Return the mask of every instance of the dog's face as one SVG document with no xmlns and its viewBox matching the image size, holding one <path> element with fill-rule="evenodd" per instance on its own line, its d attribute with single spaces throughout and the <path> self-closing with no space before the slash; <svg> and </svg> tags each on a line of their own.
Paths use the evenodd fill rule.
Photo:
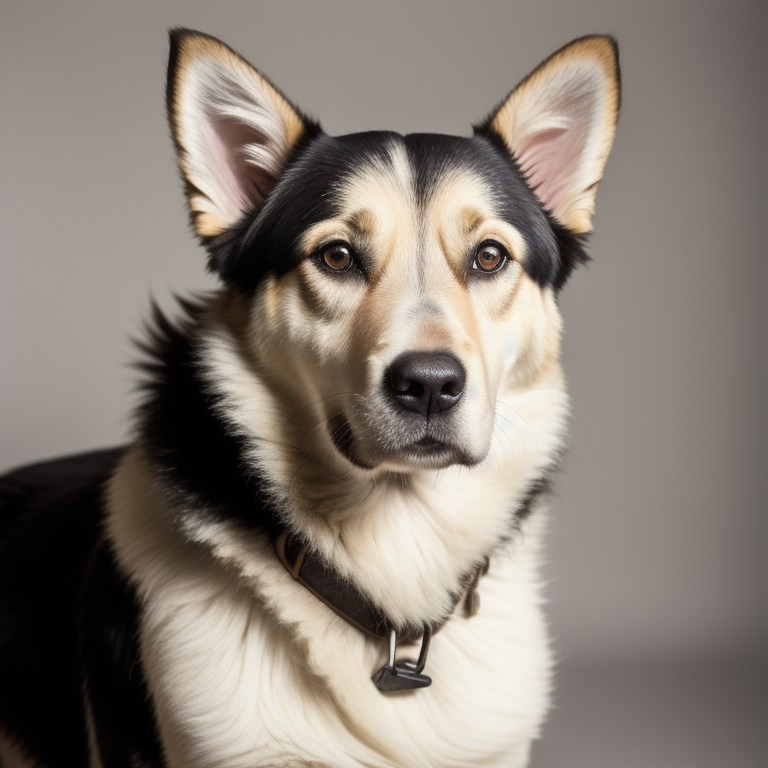
<svg viewBox="0 0 768 768">
<path fill-rule="evenodd" d="M 535 283 L 523 265 L 533 260 L 555 259 L 556 247 L 547 219 L 508 161 L 486 141 L 423 135 L 367 134 L 319 141 L 308 148 L 291 177 L 275 188 L 275 209 L 283 220 L 278 228 L 288 235 L 276 247 L 283 253 L 294 251 L 295 266 L 284 275 L 265 279 L 253 323 L 260 348 L 267 337 L 274 348 L 262 358 L 273 363 L 274 376 L 314 389 L 312 401 L 318 403 L 335 446 L 358 466 L 398 468 L 477 464 L 487 455 L 501 378 L 505 373 L 520 378 L 556 356 L 558 320 L 550 290 Z M 290 205 L 301 189 L 313 191 L 307 208 Z"/>
<path fill-rule="evenodd" d="M 615 51 L 607 38 L 581 39 L 556 54 L 520 85 L 472 138 L 370 133 L 331 138 L 299 114 L 260 74 L 218 41 L 195 33 L 175 33 L 168 83 L 171 120 L 195 227 L 211 252 L 211 265 L 248 309 L 242 325 L 243 344 L 290 413 L 288 433 L 328 444 L 358 467 L 397 470 L 480 464 L 488 454 L 500 395 L 534 386 L 558 368 L 560 323 L 554 295 L 576 263 L 584 259 L 578 237 L 589 229 L 596 188 L 613 137 L 618 103 Z"/>
</svg>

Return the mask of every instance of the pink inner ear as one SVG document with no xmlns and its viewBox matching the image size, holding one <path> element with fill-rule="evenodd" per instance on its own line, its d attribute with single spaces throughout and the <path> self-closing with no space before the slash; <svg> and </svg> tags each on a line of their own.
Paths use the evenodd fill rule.
<svg viewBox="0 0 768 768">
<path fill-rule="evenodd" d="M 584 158 L 592 125 L 595 102 L 594 91 L 585 88 L 554 99 L 547 106 L 547 113 L 556 116 L 558 123 L 563 126 L 538 131 L 522 138 L 517 148 L 517 156 L 522 168 L 537 196 L 548 210 L 553 211 L 567 196 L 581 192 L 579 174 Z"/>
<path fill-rule="evenodd" d="M 553 129 L 533 136 L 523 142 L 519 150 L 519 159 L 530 184 L 537 196 L 548 210 L 553 210 L 568 193 L 568 182 L 573 177 L 578 161 L 580 142 L 571 129 Z"/>
<path fill-rule="evenodd" d="M 552 212 L 573 189 L 575 179 L 585 142 L 581 131 L 574 126 L 568 129 L 554 129 L 535 134 L 521 143 L 518 153 L 519 160 L 532 188 L 545 207 Z"/>
<path fill-rule="evenodd" d="M 211 156 L 209 170 L 215 188 L 212 192 L 223 211 L 233 222 L 245 212 L 261 204 L 268 193 L 274 187 L 276 180 L 269 173 L 247 161 L 242 149 L 247 144 L 262 144 L 266 141 L 263 135 L 248 126 L 228 120 L 209 120 L 208 125 L 208 139 Z"/>
</svg>

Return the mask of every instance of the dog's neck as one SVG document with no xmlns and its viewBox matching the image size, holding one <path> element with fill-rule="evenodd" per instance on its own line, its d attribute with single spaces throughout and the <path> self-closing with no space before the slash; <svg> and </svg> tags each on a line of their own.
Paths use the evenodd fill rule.
<svg viewBox="0 0 768 768">
<path fill-rule="evenodd" d="M 397 627 L 386 614 L 351 582 L 339 574 L 332 564 L 322 559 L 297 537 L 286 530 L 279 534 L 274 543 L 277 557 L 293 578 L 347 622 L 370 637 L 381 640 L 387 639 L 393 630 L 396 634 L 398 641 L 408 643 L 422 637 L 426 629 L 430 634 L 440 629 L 451 616 L 447 614 L 440 622 Z M 465 615 L 471 616 L 478 612 L 479 600 L 476 590 L 480 578 L 488 571 L 489 563 L 487 557 L 483 564 L 465 578 L 464 593 L 454 595 L 454 609 L 463 597 Z"/>
</svg>

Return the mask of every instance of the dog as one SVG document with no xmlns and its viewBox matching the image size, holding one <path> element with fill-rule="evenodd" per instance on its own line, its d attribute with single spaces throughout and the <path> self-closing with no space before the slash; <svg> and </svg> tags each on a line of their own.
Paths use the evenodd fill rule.
<svg viewBox="0 0 768 768">
<path fill-rule="evenodd" d="M 146 378 L 132 445 L 22 468 L 3 477 L 0 618 L 0 684 L 3 766 L 348 767 L 524 766 L 547 709 L 551 671 L 537 569 L 548 489 L 562 454 L 568 405 L 559 358 L 561 326 L 557 295 L 584 253 L 597 189 L 614 136 L 621 94 L 616 43 L 604 35 L 576 39 L 543 62 L 468 137 L 380 132 L 330 137 L 237 53 L 205 33 L 172 30 L 167 92 L 168 114 L 193 226 L 223 287 L 184 304 L 181 318 L 171 322 L 157 310 L 144 358 Z"/>
</svg>

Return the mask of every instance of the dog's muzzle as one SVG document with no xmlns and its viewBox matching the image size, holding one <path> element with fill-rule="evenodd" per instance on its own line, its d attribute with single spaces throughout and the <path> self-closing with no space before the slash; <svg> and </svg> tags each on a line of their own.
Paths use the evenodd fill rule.
<svg viewBox="0 0 768 768">
<path fill-rule="evenodd" d="M 333 443 L 352 463 L 364 468 L 373 468 L 383 461 L 399 463 L 404 467 L 440 468 L 454 464 L 474 465 L 476 461 L 464 447 L 455 416 L 460 409 L 452 410 L 462 401 L 467 385 L 467 372 L 456 356 L 446 351 L 408 351 L 397 356 L 384 371 L 379 392 L 386 402 L 377 397 L 370 398 L 365 421 L 357 429 L 342 412 L 328 420 Z"/>
</svg>

